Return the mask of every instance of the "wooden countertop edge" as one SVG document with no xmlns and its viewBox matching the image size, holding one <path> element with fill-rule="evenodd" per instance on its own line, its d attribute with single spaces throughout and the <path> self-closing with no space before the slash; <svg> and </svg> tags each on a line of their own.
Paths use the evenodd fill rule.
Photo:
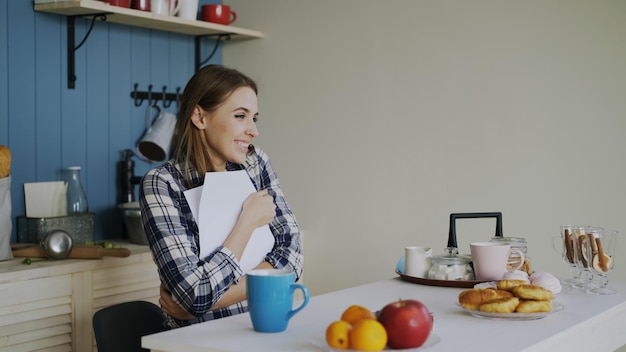
<svg viewBox="0 0 626 352">
<path fill-rule="evenodd" d="M 152 255 L 147 245 L 140 245 L 119 241 L 110 241 L 119 244 L 123 247 L 130 249 L 131 255 L 125 258 L 107 257 L 100 259 L 75 259 L 53 260 L 37 262 L 27 265 L 21 262 L 26 258 L 13 258 L 15 259 L 0 262 L 0 284 L 46 277 L 69 274 L 91 270 L 110 268 L 131 263 L 138 263 L 153 262 Z"/>
</svg>

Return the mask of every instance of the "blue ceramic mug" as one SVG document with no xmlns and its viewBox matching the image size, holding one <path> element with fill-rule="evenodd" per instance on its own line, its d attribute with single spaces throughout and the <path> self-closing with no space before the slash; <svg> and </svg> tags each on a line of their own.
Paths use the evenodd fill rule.
<svg viewBox="0 0 626 352">
<path fill-rule="evenodd" d="M 295 274 L 292 270 L 278 269 L 259 269 L 247 272 L 247 299 L 249 312 L 254 330 L 258 332 L 281 332 L 286 330 L 289 320 L 307 305 L 309 300 L 309 294 L 308 290 L 304 285 L 295 283 Z M 297 289 L 301 290 L 305 299 L 300 306 L 292 310 L 294 294 Z"/>
</svg>

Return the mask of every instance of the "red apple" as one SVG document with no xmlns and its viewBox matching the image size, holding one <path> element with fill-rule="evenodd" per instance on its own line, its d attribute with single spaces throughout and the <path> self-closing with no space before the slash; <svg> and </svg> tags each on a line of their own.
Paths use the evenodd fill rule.
<svg viewBox="0 0 626 352">
<path fill-rule="evenodd" d="M 387 304 L 380 312 L 378 319 L 381 324 L 385 327 L 388 337 L 388 347 L 395 349 L 402 349 L 413 348 L 422 346 L 427 339 L 432 329 L 432 317 L 426 306 L 417 300 L 407 299 Z"/>
</svg>

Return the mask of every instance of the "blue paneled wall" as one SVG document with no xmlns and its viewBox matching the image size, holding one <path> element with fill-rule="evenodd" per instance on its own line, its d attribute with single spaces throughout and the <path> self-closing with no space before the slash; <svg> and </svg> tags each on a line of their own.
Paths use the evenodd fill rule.
<svg viewBox="0 0 626 352">
<path fill-rule="evenodd" d="M 67 89 L 67 37 L 65 16 L 34 12 L 32 1 L 22 0 L 0 1 L 0 142 L 12 150 L 13 160 L 11 172 L 13 228 L 12 241 L 16 242 L 16 228 L 15 217 L 25 214 L 23 183 L 63 180 L 63 169 L 74 164 L 82 167 L 82 181 L 88 198 L 90 210 L 96 213 L 96 239 L 119 238 L 123 233 L 122 217 L 117 208 L 117 182 L 116 165 L 121 159 L 121 151 L 128 148 L 132 149 L 145 130 L 148 106 L 146 102 L 137 108 L 129 95 L 135 83 L 145 92 L 152 83 L 153 89 L 160 92 L 165 85 L 168 92 L 175 92 L 177 87 L 183 88 L 194 71 L 194 37 L 97 21 L 86 43 L 76 51 L 76 89 Z M 76 40 L 77 45 L 87 32 L 91 20 L 76 18 Z M 155 165 L 136 159 L 136 174 L 141 175 Z M 203 40 L 202 53 L 209 53 L 213 46 L 213 40 Z M 221 63 L 220 48 L 209 63 Z M 175 113 L 176 103 L 164 111 Z"/>
</svg>

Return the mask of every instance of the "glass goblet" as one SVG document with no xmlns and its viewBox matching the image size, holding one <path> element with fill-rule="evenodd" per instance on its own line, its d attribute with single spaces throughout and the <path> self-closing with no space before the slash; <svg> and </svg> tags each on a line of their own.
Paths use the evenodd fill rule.
<svg viewBox="0 0 626 352">
<path fill-rule="evenodd" d="M 587 234 L 593 231 L 597 232 L 599 231 L 603 231 L 603 229 L 598 227 L 594 227 L 587 226 L 587 227 L 574 229 L 575 247 L 575 262 L 581 272 L 580 278 L 581 282 L 573 285 L 573 287 L 587 291 L 598 286 L 594 283 L 594 273 L 590 267 L 591 264 L 587 258 L 587 254 L 589 243 Z"/>
<path fill-rule="evenodd" d="M 555 236 L 553 239 L 553 249 L 560 254 L 563 260 L 569 266 L 569 277 L 561 280 L 562 284 L 566 286 L 573 286 L 578 284 L 582 284 L 583 281 L 580 276 L 582 271 L 575 261 L 576 255 L 576 250 L 575 229 L 584 229 L 585 226 L 571 225 L 562 225 L 560 228 L 560 236 Z"/>
<path fill-rule="evenodd" d="M 588 242 L 586 254 L 589 263 L 589 267 L 592 272 L 598 276 L 599 286 L 586 290 L 590 293 L 603 295 L 614 294 L 615 291 L 607 287 L 608 283 L 608 274 L 614 267 L 615 260 L 616 243 L 619 231 L 592 231 L 587 234 Z"/>
</svg>

